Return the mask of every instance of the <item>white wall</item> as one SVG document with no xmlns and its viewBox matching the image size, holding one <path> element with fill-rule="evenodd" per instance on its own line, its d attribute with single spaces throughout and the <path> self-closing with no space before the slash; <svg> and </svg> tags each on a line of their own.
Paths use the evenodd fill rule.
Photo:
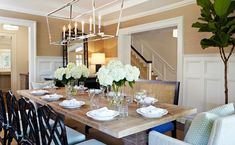
<svg viewBox="0 0 235 145">
<path fill-rule="evenodd" d="M 195 107 L 197 108 L 199 112 L 205 111 L 219 105 L 224 104 L 224 66 L 221 59 L 219 55 L 211 55 L 184 55 L 184 73 L 183 93 L 182 104 L 186 106 Z M 235 56 L 233 55 L 230 59 L 228 73 L 229 79 L 228 77 L 229 91 L 229 102 L 235 102 Z"/>
<path fill-rule="evenodd" d="M 44 81 L 44 78 L 47 77 L 54 77 L 54 71 L 58 68 L 63 66 L 63 65 L 62 61 L 63 63 L 62 57 L 55 57 L 49 56 L 51 57 L 45 56 L 37 56 L 37 69 L 36 80 L 37 82 L 42 81 Z"/>
</svg>

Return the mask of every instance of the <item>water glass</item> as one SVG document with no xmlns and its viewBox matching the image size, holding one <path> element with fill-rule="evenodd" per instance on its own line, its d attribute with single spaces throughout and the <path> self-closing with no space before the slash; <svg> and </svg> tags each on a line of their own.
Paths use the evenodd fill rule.
<svg viewBox="0 0 235 145">
<path fill-rule="evenodd" d="M 120 114 L 119 113 L 120 118 L 124 118 L 128 116 L 128 104 L 129 103 L 125 102 L 121 104 L 119 108 L 119 112 Z"/>
<path fill-rule="evenodd" d="M 95 93 L 91 93 L 90 96 L 90 106 L 91 110 L 97 109 L 101 106 L 99 106 L 100 95 Z"/>
</svg>

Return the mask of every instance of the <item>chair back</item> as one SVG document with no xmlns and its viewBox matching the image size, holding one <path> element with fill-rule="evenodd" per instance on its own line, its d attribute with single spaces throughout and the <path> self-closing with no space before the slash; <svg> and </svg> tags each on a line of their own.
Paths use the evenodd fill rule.
<svg viewBox="0 0 235 145">
<path fill-rule="evenodd" d="M 52 81 L 38 82 L 31 82 L 31 85 L 32 89 L 44 89 L 42 88 L 49 86 L 47 85 L 51 85 L 54 81 L 52 79 Z"/>
<path fill-rule="evenodd" d="M 37 115 L 36 109 L 34 105 L 30 100 L 25 98 L 21 98 L 20 100 L 19 98 L 19 109 L 21 117 L 22 124 L 23 136 L 21 142 L 21 144 L 28 145 L 40 145 L 39 128 L 38 124 Z"/>
<path fill-rule="evenodd" d="M 160 101 L 158 102 L 167 103 L 178 105 L 179 93 L 179 89 L 180 83 L 176 81 L 170 81 L 152 80 L 137 80 L 135 84 L 134 83 L 133 88 L 129 87 L 129 85 L 126 85 L 123 90 L 125 94 L 129 96 L 133 96 L 135 92 L 138 92 L 142 90 L 147 90 L 145 91 L 150 92 L 151 97 L 155 97 Z"/>
<path fill-rule="evenodd" d="M 221 117 L 215 120 L 215 123 L 214 121 L 213 125 L 209 140 L 208 145 L 234 145 L 235 143 L 235 139 L 234 135 L 235 131 L 235 114 L 232 115 L 224 117 Z"/>
<path fill-rule="evenodd" d="M 6 110 L 5 106 L 5 102 L 4 97 L 1 89 L 0 92 L 0 130 L 1 130 L 3 126 L 7 124 Z"/>
<path fill-rule="evenodd" d="M 40 127 L 42 140 L 42 144 L 45 145 L 49 145 L 53 144 L 58 145 L 68 145 L 67 139 L 65 126 L 63 117 L 57 113 L 49 106 L 42 106 L 38 108 L 38 114 Z M 51 120 L 55 121 L 52 123 L 49 121 Z"/>
<path fill-rule="evenodd" d="M 21 122 L 19 117 L 18 108 L 18 102 L 16 98 L 12 93 L 13 92 L 9 91 L 8 92 L 6 96 L 6 105 L 7 110 L 8 122 L 10 129 L 9 128 L 10 132 L 10 137 L 15 139 L 18 143 L 20 141 L 22 136 L 20 135 L 22 135 L 21 128 L 21 123 L 20 125 Z"/>
</svg>

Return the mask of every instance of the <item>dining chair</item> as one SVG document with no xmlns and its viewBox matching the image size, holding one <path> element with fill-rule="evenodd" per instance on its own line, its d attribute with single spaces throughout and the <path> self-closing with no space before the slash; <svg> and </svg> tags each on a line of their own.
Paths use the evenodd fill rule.
<svg viewBox="0 0 235 145">
<path fill-rule="evenodd" d="M 216 115 L 209 113 L 204 113 L 199 115 L 199 116 L 203 116 L 207 118 L 207 119 L 202 122 L 201 122 L 197 119 L 195 122 L 200 125 L 197 129 L 196 127 L 194 132 L 191 131 L 186 134 L 186 136 L 188 135 L 189 136 L 190 135 L 192 140 L 191 141 L 186 139 L 184 139 L 184 141 L 179 140 L 157 132 L 152 130 L 149 134 L 149 145 L 193 145 L 197 144 L 202 145 L 234 145 L 235 141 L 234 135 L 235 129 L 235 114 L 230 115 L 226 116 L 215 117 Z M 205 130 L 202 133 L 200 127 L 201 125 L 201 128 Z M 192 124 L 190 127 L 193 126 Z M 197 137 L 200 136 L 202 137 Z"/>
<path fill-rule="evenodd" d="M 178 105 L 179 95 L 180 82 L 176 81 L 172 81 L 152 80 L 137 80 L 133 86 L 133 88 L 132 88 L 127 85 L 124 87 L 123 91 L 125 95 L 130 96 L 134 96 L 135 93 L 141 91 L 145 90 L 151 97 L 154 97 L 159 100 L 157 101 L 163 103 L 167 103 L 171 104 Z M 150 131 L 154 130 L 161 133 L 165 133 L 169 131 L 171 131 L 172 135 L 172 137 L 176 138 L 176 120 L 169 122 L 152 128 L 148 131 Z"/>
<path fill-rule="evenodd" d="M 64 125 L 64 117 L 54 111 L 50 106 L 42 106 L 38 108 L 38 113 L 40 129 L 41 133 L 42 143 L 44 145 L 49 145 L 53 144 L 58 145 L 66 145 L 75 144 L 81 142 L 85 140 L 85 135 L 82 134 Z M 51 119 L 54 120 L 54 124 L 52 125 L 50 122 Z"/>
<path fill-rule="evenodd" d="M 8 91 L 7 95 L 6 96 L 6 101 L 7 115 L 9 128 L 8 137 L 8 144 L 12 144 L 11 143 L 14 138 L 18 144 L 19 144 L 22 138 L 21 119 L 20 121 L 18 102 L 15 96 L 13 95 L 11 91 Z"/>
<path fill-rule="evenodd" d="M 79 145 L 105 145 L 105 144 L 95 139 L 85 140 L 85 135 L 82 134 L 76 131 L 71 128 L 64 125 L 64 118 L 59 114 L 54 111 L 51 107 L 47 105 L 48 106 L 42 106 L 38 108 L 38 113 L 40 128 L 41 132 L 42 144 L 45 145 L 53 145 L 51 144 L 60 145 L 70 145 L 74 144 Z M 50 121 L 48 121 L 52 119 L 54 120 L 54 125 L 50 124 Z"/>
<path fill-rule="evenodd" d="M 23 97 L 21 98 L 20 98 L 18 102 L 19 104 L 19 108 L 22 124 L 22 130 L 23 134 L 22 138 L 20 142 L 20 144 L 25 145 L 40 145 L 40 139 L 39 126 L 37 116 L 37 110 L 34 105 L 29 99 Z"/>
<path fill-rule="evenodd" d="M 4 97 L 5 98 L 2 92 L 2 90 L 0 90 L 0 132 L 4 131 L 3 132 L 3 138 L 0 138 L 1 139 L 1 143 L 4 145 L 6 145 L 8 137 L 7 134 L 8 136 L 8 130 L 9 132 L 8 127 L 9 129 L 6 113 L 7 115 L 5 105 L 5 101 Z"/>
</svg>

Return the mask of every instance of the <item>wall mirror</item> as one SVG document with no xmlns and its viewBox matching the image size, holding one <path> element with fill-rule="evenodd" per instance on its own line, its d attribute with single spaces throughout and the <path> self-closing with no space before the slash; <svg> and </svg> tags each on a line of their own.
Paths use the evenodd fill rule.
<svg viewBox="0 0 235 145">
<path fill-rule="evenodd" d="M 85 43 L 78 42 L 74 41 L 76 42 L 71 42 L 67 45 L 64 45 L 63 48 L 63 66 L 65 66 L 70 62 L 74 63 L 78 65 L 83 64 L 87 66 L 88 68 L 88 41 L 87 43 L 85 39 L 84 42 Z M 77 31 L 80 33 L 77 33 L 81 35 L 81 31 Z M 66 37 L 68 36 L 68 32 L 66 32 Z M 74 32 L 74 30 L 73 29 L 72 32 L 72 36 Z"/>
</svg>

